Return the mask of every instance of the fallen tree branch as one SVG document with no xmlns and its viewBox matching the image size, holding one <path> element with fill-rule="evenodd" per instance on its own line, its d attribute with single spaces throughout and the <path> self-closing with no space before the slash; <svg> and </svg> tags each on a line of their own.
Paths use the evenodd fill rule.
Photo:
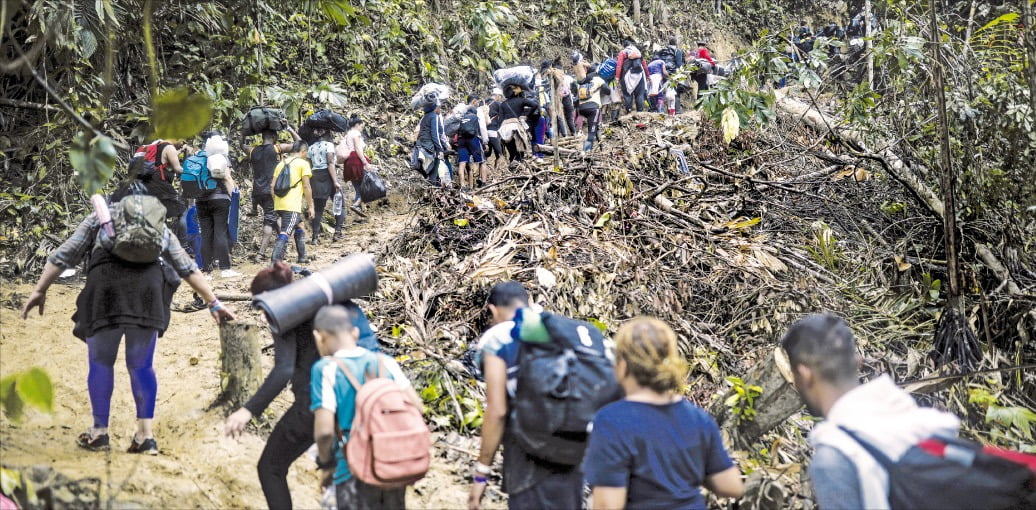
<svg viewBox="0 0 1036 510">
<path fill-rule="evenodd" d="M 52 105 L 17 100 L 5 98 L 0 98 L 0 105 L 18 108 L 34 109 L 55 112 L 62 112 L 62 110 Z"/>
</svg>

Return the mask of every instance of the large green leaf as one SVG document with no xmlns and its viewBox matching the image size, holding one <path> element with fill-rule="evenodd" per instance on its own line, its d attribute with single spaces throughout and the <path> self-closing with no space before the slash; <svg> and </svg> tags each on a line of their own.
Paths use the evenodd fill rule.
<svg viewBox="0 0 1036 510">
<path fill-rule="evenodd" d="M 13 421 L 17 422 L 22 418 L 23 404 L 21 399 L 15 390 L 15 385 L 17 378 L 16 374 L 0 379 L 0 404 L 2 404 L 3 411 L 6 416 Z"/>
<path fill-rule="evenodd" d="M 87 195 L 99 192 L 112 176 L 116 160 L 116 151 L 111 139 L 106 136 L 95 136 L 91 138 L 89 134 L 81 132 L 72 141 L 69 152 L 70 162 L 76 173 L 76 177 Z"/>
<path fill-rule="evenodd" d="M 18 376 L 17 382 L 15 388 L 18 395 L 25 403 L 43 411 L 49 413 L 53 413 L 53 387 L 50 378 L 46 372 L 39 368 L 34 367 Z"/>
<path fill-rule="evenodd" d="M 152 123 L 157 138 L 180 140 L 189 138 L 194 136 L 210 125 L 213 116 L 211 101 L 207 96 L 200 94 L 192 94 L 185 88 L 179 88 L 164 92 L 155 97 L 153 102 Z"/>
</svg>

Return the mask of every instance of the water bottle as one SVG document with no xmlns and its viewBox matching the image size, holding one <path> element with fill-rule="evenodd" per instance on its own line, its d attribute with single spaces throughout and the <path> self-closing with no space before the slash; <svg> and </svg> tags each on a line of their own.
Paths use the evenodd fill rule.
<svg viewBox="0 0 1036 510">
<path fill-rule="evenodd" d="M 337 217 L 342 214 L 344 203 L 344 197 L 341 191 L 337 191 L 334 196 L 333 201 L 333 215 Z"/>
</svg>

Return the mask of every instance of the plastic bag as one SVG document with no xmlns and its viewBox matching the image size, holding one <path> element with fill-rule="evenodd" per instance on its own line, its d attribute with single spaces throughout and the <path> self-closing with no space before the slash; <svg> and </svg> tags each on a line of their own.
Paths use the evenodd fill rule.
<svg viewBox="0 0 1036 510">
<path fill-rule="evenodd" d="M 448 86 L 435 83 L 427 83 L 418 90 L 411 100 L 411 109 L 417 109 L 422 108 L 426 105 L 437 101 L 441 101 L 450 97 L 450 90 Z"/>
<path fill-rule="evenodd" d="M 443 159 L 439 159 L 437 167 L 437 170 L 440 183 L 442 186 L 446 186 L 452 183 L 452 172 L 450 167 L 447 161 Z"/>
<path fill-rule="evenodd" d="M 359 192 L 361 199 L 364 203 L 372 202 L 384 198 L 387 194 L 387 189 L 386 184 L 377 172 L 375 168 L 371 167 L 365 172 L 359 187 Z"/>
<path fill-rule="evenodd" d="M 523 90 L 533 90 L 535 72 L 533 68 L 529 66 L 517 66 L 515 67 L 501 69 L 494 71 L 493 75 L 494 79 L 499 87 L 504 88 L 514 85 L 520 86 Z"/>
</svg>

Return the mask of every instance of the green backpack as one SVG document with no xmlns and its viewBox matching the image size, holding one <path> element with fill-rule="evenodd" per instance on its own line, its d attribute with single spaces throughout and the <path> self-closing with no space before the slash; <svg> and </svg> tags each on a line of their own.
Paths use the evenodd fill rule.
<svg viewBox="0 0 1036 510">
<path fill-rule="evenodd" d="M 164 241 L 166 209 L 156 197 L 148 195 L 133 194 L 125 197 L 112 209 L 112 217 L 114 236 L 109 239 L 102 239 L 102 244 L 114 255 L 126 261 L 136 263 L 148 263 L 157 261 L 164 249 Z"/>
</svg>

